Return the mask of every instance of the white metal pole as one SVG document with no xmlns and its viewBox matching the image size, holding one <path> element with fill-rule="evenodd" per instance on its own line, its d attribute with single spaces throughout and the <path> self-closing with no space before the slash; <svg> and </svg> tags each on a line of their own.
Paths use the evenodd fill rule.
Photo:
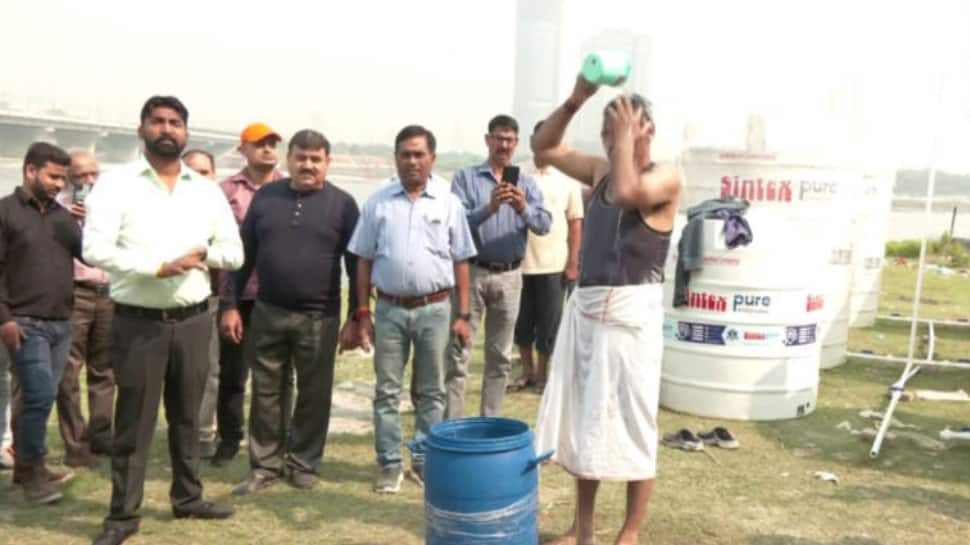
<svg viewBox="0 0 970 545">
<path fill-rule="evenodd" d="M 896 364 L 901 363 L 905 364 L 909 360 L 904 357 L 897 357 L 889 355 L 879 355 L 856 352 L 847 352 L 847 356 L 851 358 L 878 362 L 882 362 Z M 932 367 L 958 369 L 966 369 L 970 370 L 970 363 L 966 363 L 947 361 L 937 361 L 920 358 L 913 360 L 914 364 L 921 366 Z"/>
<path fill-rule="evenodd" d="M 924 212 L 924 227 L 921 238 L 921 242 L 912 312 L 912 319 L 908 353 L 906 366 L 900 380 L 891 387 L 891 398 L 870 452 L 870 458 L 877 458 L 883 440 L 892 420 L 892 414 L 905 387 L 906 380 L 911 376 L 910 371 L 914 364 L 918 324 L 919 308 L 923 282 L 926 253 L 927 233 L 926 229 L 931 223 L 931 214 L 935 188 L 936 166 L 936 157 L 939 140 L 939 128 L 943 94 L 943 74 L 940 75 L 933 127 L 933 142 L 930 152 L 930 167 L 927 192 L 927 197 Z"/>
</svg>

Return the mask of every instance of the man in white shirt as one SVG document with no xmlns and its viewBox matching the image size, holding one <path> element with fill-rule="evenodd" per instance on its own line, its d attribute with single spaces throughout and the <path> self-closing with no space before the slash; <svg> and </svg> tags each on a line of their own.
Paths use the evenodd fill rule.
<svg viewBox="0 0 970 545">
<path fill-rule="evenodd" d="M 112 357 L 118 390 L 112 464 L 113 488 L 109 515 L 94 545 L 118 545 L 138 530 L 148 456 L 163 388 L 173 480 L 170 494 L 175 518 L 225 519 L 233 514 L 232 509 L 203 501 L 199 475 L 199 410 L 208 369 L 211 328 L 209 268 L 235 270 L 243 263 L 243 251 L 236 224 L 226 200 L 217 186 L 188 168 L 179 158 L 188 139 L 186 107 L 175 97 L 153 96 L 143 105 L 138 133 L 145 146 L 145 158 L 104 175 L 86 201 L 87 217 L 84 228 L 83 254 L 86 261 L 111 273 L 110 295 L 115 304 Z"/>
</svg>

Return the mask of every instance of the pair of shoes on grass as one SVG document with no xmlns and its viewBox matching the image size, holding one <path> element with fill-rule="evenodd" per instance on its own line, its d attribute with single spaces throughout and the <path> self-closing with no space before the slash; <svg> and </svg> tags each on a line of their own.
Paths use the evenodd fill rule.
<svg viewBox="0 0 970 545">
<path fill-rule="evenodd" d="M 711 430 L 701 432 L 696 435 L 688 429 L 684 428 L 664 435 L 662 439 L 662 443 L 669 448 L 675 448 L 688 451 L 702 451 L 705 445 L 711 446 L 715 446 L 726 449 L 735 449 L 739 448 L 739 442 L 730 431 L 723 427 L 716 427 Z"/>
</svg>

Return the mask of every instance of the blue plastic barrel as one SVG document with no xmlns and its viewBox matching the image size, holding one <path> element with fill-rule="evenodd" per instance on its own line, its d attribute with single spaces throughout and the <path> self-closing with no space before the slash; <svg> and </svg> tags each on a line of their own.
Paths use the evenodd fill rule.
<svg viewBox="0 0 970 545">
<path fill-rule="evenodd" d="M 502 418 L 472 418 L 444 421 L 433 426 L 429 435 L 411 447 L 425 452 L 426 545 L 538 545 L 537 509 L 538 505 L 538 467 L 552 452 L 536 457 L 533 434 L 525 422 Z"/>
</svg>

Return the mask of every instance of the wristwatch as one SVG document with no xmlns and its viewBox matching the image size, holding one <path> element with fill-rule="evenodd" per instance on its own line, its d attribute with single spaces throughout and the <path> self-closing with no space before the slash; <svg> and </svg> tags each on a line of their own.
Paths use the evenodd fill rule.
<svg viewBox="0 0 970 545">
<path fill-rule="evenodd" d="M 459 314 L 457 318 L 460 320 L 463 320 L 467 322 L 470 322 L 471 318 L 471 314 L 469 313 L 462 313 L 464 314 Z"/>
</svg>

